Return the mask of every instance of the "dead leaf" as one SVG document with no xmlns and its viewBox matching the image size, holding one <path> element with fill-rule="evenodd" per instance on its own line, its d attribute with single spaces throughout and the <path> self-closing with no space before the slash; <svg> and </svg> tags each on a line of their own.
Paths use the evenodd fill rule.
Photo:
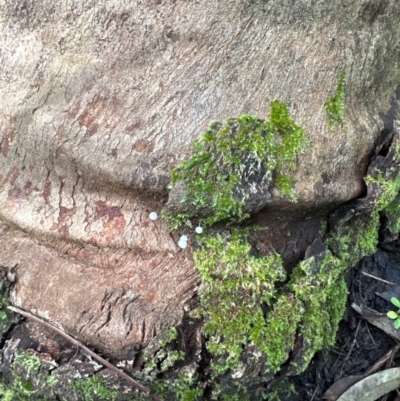
<svg viewBox="0 0 400 401">
<path fill-rule="evenodd" d="M 375 401 L 380 397 L 394 390 L 400 386 L 400 368 L 392 368 L 374 374 L 367 377 L 358 382 L 340 396 L 337 401 L 354 401 L 358 400 L 367 401 Z"/>
<path fill-rule="evenodd" d="M 400 341 L 400 330 L 394 329 L 393 321 L 389 319 L 385 313 L 380 313 L 374 310 L 363 305 L 359 306 L 353 303 L 351 306 L 354 310 L 360 314 L 362 318 L 363 318 L 373 325 L 377 327 L 396 340 Z"/>
<path fill-rule="evenodd" d="M 363 379 L 366 376 L 362 375 L 351 375 L 353 376 L 344 377 L 338 380 L 323 394 L 322 398 L 326 400 L 332 401 L 336 401 L 342 394 L 356 383 Z"/>
</svg>

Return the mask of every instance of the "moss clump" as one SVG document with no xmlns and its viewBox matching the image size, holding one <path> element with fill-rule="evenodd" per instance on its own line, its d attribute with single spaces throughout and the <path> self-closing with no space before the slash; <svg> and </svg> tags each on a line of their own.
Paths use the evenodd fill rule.
<svg viewBox="0 0 400 401">
<path fill-rule="evenodd" d="M 81 380 L 77 380 L 72 383 L 72 387 L 76 392 L 82 401 L 88 401 L 107 400 L 111 401 L 116 400 L 118 394 L 117 391 L 107 388 L 102 377 L 98 375 L 94 375 L 86 379 Z"/>
<path fill-rule="evenodd" d="M 220 235 L 203 237 L 200 241 L 201 249 L 194 253 L 195 265 L 199 271 L 202 284 L 200 293 L 201 313 L 205 320 L 203 331 L 209 338 L 207 349 L 214 355 L 228 355 L 221 366 L 214 365 L 215 373 L 220 374 L 229 368 L 236 366 L 239 357 L 243 350 L 243 346 L 249 342 L 254 343 L 261 351 L 264 347 L 266 322 L 262 307 L 272 303 L 277 294 L 276 283 L 285 279 L 285 273 L 280 256 L 273 252 L 268 258 L 250 256 L 250 246 L 246 240 L 246 235 L 237 231 L 233 231 L 230 239 L 225 239 Z"/>
<path fill-rule="evenodd" d="M 49 372 L 49 367 L 47 364 L 43 365 L 39 357 L 34 354 L 27 351 L 17 351 L 14 355 L 14 360 L 10 368 L 3 372 L 2 383 L 0 383 L 0 396 L 2 400 L 11 401 L 25 401 L 30 400 L 49 401 L 55 399 L 53 388 L 57 381 Z M 44 394 L 50 395 L 50 398 Z M 6 372 L 6 379 L 4 375 Z"/>
<path fill-rule="evenodd" d="M 387 220 L 387 227 L 392 234 L 396 234 L 400 232 L 400 196 L 397 196 L 385 209 L 386 216 Z"/>
<path fill-rule="evenodd" d="M 318 263 L 315 258 L 311 258 L 299 264 L 294 271 L 289 284 L 289 287 L 295 295 L 297 300 L 302 302 L 304 306 L 304 312 L 301 316 L 301 322 L 300 329 L 307 347 L 301 361 L 296 368 L 297 373 L 300 373 L 306 369 L 315 353 L 334 344 L 339 323 L 343 315 L 347 298 L 347 287 L 343 275 L 349 265 L 338 258 L 336 258 L 328 251 L 322 262 Z"/>
<path fill-rule="evenodd" d="M 262 179 L 258 184 L 262 187 L 268 187 L 272 177 L 272 172 L 276 173 L 276 184 L 281 193 L 295 199 L 292 189 L 292 181 L 284 170 L 294 170 L 296 155 L 303 150 L 303 146 L 306 140 L 304 132 L 300 126 L 296 125 L 290 116 L 286 105 L 282 101 L 275 100 L 271 102 L 270 115 L 270 120 L 262 121 L 253 116 L 247 115 L 229 119 L 224 122 L 214 122 L 200 139 L 195 142 L 193 153 L 190 159 L 183 162 L 172 171 L 172 184 L 182 183 L 185 195 L 182 202 L 188 206 L 188 210 L 173 216 L 167 213 L 163 213 L 173 228 L 177 228 L 186 220 L 201 214 L 206 209 L 211 210 L 211 215 L 201 220 L 204 226 L 211 225 L 222 220 L 232 223 L 239 223 L 249 216 L 244 210 L 247 197 L 252 189 L 243 190 L 242 186 L 253 180 Z"/>
<path fill-rule="evenodd" d="M 278 371 L 280 367 L 287 359 L 294 346 L 296 333 L 301 332 L 307 345 L 306 354 L 302 356 L 302 363 L 297 369 L 299 373 L 307 367 L 310 360 L 317 351 L 334 343 L 337 327 L 344 311 L 347 294 L 347 289 L 343 280 L 342 275 L 347 265 L 340 260 L 333 257 L 328 250 L 322 261 L 318 258 L 313 257 L 302 262 L 294 269 L 289 282 L 285 287 L 285 291 L 274 305 L 268 316 L 265 336 L 266 340 L 265 351 L 267 355 L 267 366 L 273 371 Z"/>
<path fill-rule="evenodd" d="M 181 401 L 198 401 L 203 400 L 203 392 L 205 391 L 197 386 L 197 376 L 183 371 L 182 373 L 178 374 L 178 378 L 174 380 L 164 379 L 155 379 L 150 385 L 151 390 L 159 396 L 166 400 Z M 134 400 L 147 401 L 151 401 L 151 398 L 142 393 Z"/>
<path fill-rule="evenodd" d="M 146 348 L 143 353 L 144 371 L 147 375 L 154 378 L 160 373 L 165 371 L 174 366 L 177 362 L 185 360 L 185 354 L 182 350 L 176 349 L 176 340 L 178 336 L 177 330 L 174 326 L 161 332 Z"/>
<path fill-rule="evenodd" d="M 269 314 L 267 320 L 267 325 L 265 335 L 265 350 L 267 357 L 267 364 L 270 369 L 275 372 L 279 370 L 282 363 L 286 361 L 290 352 L 295 344 L 295 335 L 302 318 L 302 313 L 304 313 L 304 306 L 299 300 L 294 297 L 293 293 L 282 295 L 274 305 L 272 310 Z"/>
<path fill-rule="evenodd" d="M 331 96 L 329 96 L 324 105 L 328 118 L 328 126 L 330 131 L 334 130 L 335 124 L 342 128 L 344 123 L 345 101 L 345 93 L 344 89 L 345 85 L 345 74 L 346 73 L 342 72 L 339 77 L 339 78 L 335 94 Z"/>
</svg>

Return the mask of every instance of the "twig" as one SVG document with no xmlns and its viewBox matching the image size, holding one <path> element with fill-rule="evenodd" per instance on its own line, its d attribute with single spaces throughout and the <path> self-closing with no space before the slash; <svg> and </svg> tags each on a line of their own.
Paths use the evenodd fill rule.
<svg viewBox="0 0 400 401">
<path fill-rule="evenodd" d="M 124 372 L 119 369 L 112 364 L 95 353 L 81 343 L 80 342 L 56 327 L 35 316 L 30 313 L 20 309 L 12 306 L 8 306 L 8 310 L 9 309 L 25 317 L 33 320 L 47 327 L 54 331 L 63 337 L 76 346 L 80 348 L 101 364 L 109 369 L 128 382 L 133 386 L 140 391 L 144 393 L 156 401 L 164 401 L 156 395 L 151 393 L 150 389 L 142 385 L 129 376 Z"/>
<path fill-rule="evenodd" d="M 376 347 L 376 344 L 374 340 L 372 335 L 371 334 L 369 329 L 369 325 L 367 321 L 366 327 L 370 337 L 375 347 Z"/>
<path fill-rule="evenodd" d="M 385 283 L 390 285 L 394 285 L 397 286 L 398 284 L 382 279 L 371 274 L 366 272 L 362 272 L 362 274 L 369 277 L 374 279 Z"/>
<path fill-rule="evenodd" d="M 400 344 L 398 342 L 394 347 L 383 356 L 371 367 L 365 372 L 363 376 L 366 377 L 372 374 L 376 371 L 384 364 L 394 356 L 400 348 Z"/>
<path fill-rule="evenodd" d="M 316 395 L 318 388 L 318 386 L 317 386 L 314 392 L 310 401 L 313 401 Z"/>
<path fill-rule="evenodd" d="M 343 374 L 343 369 L 345 362 L 349 359 L 350 355 L 352 352 L 357 340 L 357 337 L 361 322 L 361 318 L 358 322 L 358 323 L 354 336 L 347 354 L 343 361 L 341 370 L 340 375 L 341 377 Z"/>
</svg>

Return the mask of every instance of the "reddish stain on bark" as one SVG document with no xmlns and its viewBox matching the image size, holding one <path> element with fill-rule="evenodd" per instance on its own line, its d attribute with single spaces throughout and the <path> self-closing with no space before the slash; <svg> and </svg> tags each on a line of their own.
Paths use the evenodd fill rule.
<svg viewBox="0 0 400 401">
<path fill-rule="evenodd" d="M 32 182 L 28 181 L 27 181 L 22 189 L 20 187 L 15 185 L 10 188 L 8 192 L 8 201 L 9 201 L 13 202 L 19 199 L 26 199 L 31 193 L 33 189 L 32 186 Z"/>
<path fill-rule="evenodd" d="M 10 183 L 10 185 L 14 185 L 16 180 L 18 177 L 20 173 L 19 169 L 17 166 L 13 166 L 9 171 L 8 173 L 5 181 Z"/>
<path fill-rule="evenodd" d="M 137 151 L 138 152 L 150 153 L 151 152 L 154 150 L 155 145 L 154 141 L 143 140 L 139 140 L 133 145 L 133 149 Z"/>
<path fill-rule="evenodd" d="M 47 205 L 49 204 L 49 200 L 51 193 L 52 185 L 51 181 L 46 181 L 42 194 L 41 194 L 44 200 L 45 200 L 45 204 Z"/>
<path fill-rule="evenodd" d="M 80 109 L 81 105 L 81 101 L 79 101 L 74 104 L 73 105 L 69 110 L 68 115 L 73 119 L 75 119 Z"/>
<path fill-rule="evenodd" d="M 99 125 L 97 121 L 102 118 L 106 109 L 106 102 L 104 98 L 99 98 L 91 102 L 89 102 L 86 106 L 84 110 L 80 115 L 78 120 L 79 120 L 80 125 L 85 126 L 88 130 L 89 135 L 91 136 L 95 135 L 98 131 Z"/>
<path fill-rule="evenodd" d="M 69 236 L 69 233 L 70 219 L 76 212 L 76 207 L 68 208 L 61 206 L 60 207 L 58 221 L 57 223 L 54 223 L 50 229 L 50 231 L 56 231 L 61 235 L 67 237 Z"/>
<path fill-rule="evenodd" d="M 89 136 L 93 136 L 94 135 L 98 132 L 99 128 L 99 124 L 98 123 L 94 123 L 88 127 L 88 130 Z"/>
<path fill-rule="evenodd" d="M 63 236 L 68 237 L 69 235 L 69 227 L 65 224 L 58 227 L 58 232 Z"/>
<path fill-rule="evenodd" d="M 95 204 L 95 220 L 103 219 L 103 230 L 101 234 L 105 238 L 107 242 L 110 242 L 123 233 L 126 226 L 126 222 L 123 214 L 121 211 L 121 207 L 117 206 L 109 206 L 106 202 L 102 201 L 97 201 Z"/>
<path fill-rule="evenodd" d="M 1 150 L 4 157 L 7 157 L 8 154 L 10 149 L 11 144 L 15 136 L 15 128 L 13 128 L 6 132 L 3 138 L 3 141 L 1 145 Z"/>
<path fill-rule="evenodd" d="M 66 218 L 71 217 L 76 213 L 76 207 L 68 208 L 61 206 L 60 205 L 59 219 L 60 223 L 61 221 L 65 221 Z"/>
<path fill-rule="evenodd" d="M 130 125 L 125 128 L 125 132 L 129 133 L 127 134 L 132 134 L 133 132 L 141 127 L 141 121 L 137 121 L 136 123 Z"/>
<path fill-rule="evenodd" d="M 13 186 L 8 192 L 8 201 L 12 201 L 17 200 L 23 198 L 24 194 L 24 192 L 21 188 L 17 186 Z"/>
<path fill-rule="evenodd" d="M 59 126 L 57 130 L 57 137 L 58 139 L 62 139 L 64 137 L 65 131 L 64 127 L 63 126 Z"/>
</svg>

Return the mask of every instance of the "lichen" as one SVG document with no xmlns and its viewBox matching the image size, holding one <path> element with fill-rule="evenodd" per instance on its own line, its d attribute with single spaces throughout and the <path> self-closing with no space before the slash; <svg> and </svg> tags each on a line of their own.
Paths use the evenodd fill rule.
<svg viewBox="0 0 400 401">
<path fill-rule="evenodd" d="M 343 127 L 344 122 L 345 104 L 345 93 L 344 89 L 345 85 L 345 74 L 346 73 L 342 72 L 339 77 L 335 95 L 329 96 L 324 105 L 328 118 L 328 125 L 330 131 L 334 130 L 335 126 Z"/>
<path fill-rule="evenodd" d="M 203 226 L 210 226 L 223 219 L 226 223 L 239 223 L 249 216 L 245 209 L 246 199 L 252 189 L 245 186 L 257 176 L 261 176 L 260 186 L 268 187 L 275 173 L 275 184 L 282 194 L 296 200 L 292 188 L 293 182 L 288 173 L 295 170 L 295 161 L 298 153 L 302 152 L 306 139 L 303 129 L 293 121 L 289 114 L 287 107 L 283 102 L 275 100 L 271 103 L 269 120 L 264 121 L 250 115 L 244 115 L 221 122 L 214 122 L 194 145 L 192 156 L 174 169 L 172 173 L 172 185 L 179 183 L 183 185 L 185 195 L 181 202 L 188 206 L 188 210 L 172 215 L 164 210 L 163 216 L 167 218 L 173 228 L 179 227 L 184 221 L 204 213 L 205 208 L 211 210 L 208 216 L 201 220 Z"/>
</svg>

